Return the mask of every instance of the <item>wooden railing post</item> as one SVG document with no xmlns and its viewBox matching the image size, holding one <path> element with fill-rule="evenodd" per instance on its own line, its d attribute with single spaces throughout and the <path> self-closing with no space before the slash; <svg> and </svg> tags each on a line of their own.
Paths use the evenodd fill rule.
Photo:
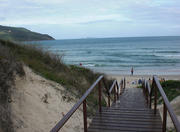
<svg viewBox="0 0 180 132">
<path fill-rule="evenodd" d="M 154 92 L 154 114 L 156 114 L 157 108 L 157 88 L 154 84 L 153 86 Z M 155 83 L 154 80 L 153 82 Z"/>
<path fill-rule="evenodd" d="M 126 86 L 126 81 L 124 77 L 124 90 Z"/>
<path fill-rule="evenodd" d="M 99 81 L 98 85 L 99 89 L 98 87 L 99 91 L 99 112 L 101 112 L 102 111 L 101 106 L 101 81 Z"/>
<path fill-rule="evenodd" d="M 152 97 L 152 93 L 151 91 L 149 98 L 149 108 L 151 109 Z"/>
<path fill-rule="evenodd" d="M 117 94 L 117 99 L 119 99 L 119 87 L 117 82 L 116 82 Z"/>
<path fill-rule="evenodd" d="M 123 81 L 121 79 L 120 86 L 120 96 L 122 94 L 123 90 Z"/>
<path fill-rule="evenodd" d="M 149 107 L 151 110 L 152 106 L 152 95 L 154 88 L 153 90 L 154 86 L 154 79 L 152 79 L 152 85 L 149 98 Z"/>
<path fill-rule="evenodd" d="M 116 102 L 116 93 L 115 84 L 113 88 L 114 90 L 114 102 Z"/>
<path fill-rule="evenodd" d="M 110 94 L 108 92 L 108 107 L 110 107 Z"/>
<path fill-rule="evenodd" d="M 145 79 L 143 85 L 143 92 L 145 96 L 146 83 Z"/>
<path fill-rule="evenodd" d="M 149 100 L 148 87 L 148 83 L 146 83 L 146 91 L 145 89 L 146 95 L 147 105 L 148 107 Z"/>
<path fill-rule="evenodd" d="M 163 121 L 162 132 L 166 132 L 166 128 L 167 116 L 167 108 L 164 102 L 163 107 Z"/>
<path fill-rule="evenodd" d="M 84 132 L 87 132 L 87 115 L 86 102 L 86 98 L 83 102 L 83 112 L 84 126 Z"/>
</svg>

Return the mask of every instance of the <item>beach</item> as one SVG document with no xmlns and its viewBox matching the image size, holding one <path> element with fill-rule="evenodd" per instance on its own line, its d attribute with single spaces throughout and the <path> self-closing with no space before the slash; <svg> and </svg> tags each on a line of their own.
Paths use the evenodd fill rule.
<svg viewBox="0 0 180 132">
<path fill-rule="evenodd" d="M 119 83 L 124 77 L 126 81 L 126 87 L 129 88 L 137 87 L 138 85 L 138 80 L 140 79 L 144 79 L 148 80 L 150 78 L 152 80 L 153 75 L 113 75 L 109 74 L 111 75 L 106 75 L 110 78 L 118 79 L 117 80 Z M 163 78 L 166 80 L 180 80 L 180 76 L 178 75 L 158 75 L 159 80 L 161 80 Z"/>
</svg>

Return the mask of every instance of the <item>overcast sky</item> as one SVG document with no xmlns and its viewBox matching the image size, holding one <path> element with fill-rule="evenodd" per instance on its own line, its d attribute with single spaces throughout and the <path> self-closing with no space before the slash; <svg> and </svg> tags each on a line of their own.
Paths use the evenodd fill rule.
<svg viewBox="0 0 180 132">
<path fill-rule="evenodd" d="M 20 27 L 24 27 L 37 32 L 49 34 L 57 39 L 79 38 L 94 37 L 111 37 L 152 36 L 157 36 L 180 35 L 180 0 L 0 0 L 0 25 L 16 26 Z"/>
</svg>

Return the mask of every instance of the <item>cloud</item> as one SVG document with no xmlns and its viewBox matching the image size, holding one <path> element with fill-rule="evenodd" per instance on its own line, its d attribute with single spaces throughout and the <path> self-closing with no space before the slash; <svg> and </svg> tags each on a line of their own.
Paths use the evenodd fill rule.
<svg viewBox="0 0 180 132">
<path fill-rule="evenodd" d="M 5 19 L 5 17 L 0 17 L 0 21 L 4 21 Z"/>
<path fill-rule="evenodd" d="M 34 19 L 29 18 L 15 19 L 13 21 L 13 25 L 30 25 L 47 24 L 56 24 L 65 25 L 80 24 L 84 24 L 97 23 L 109 21 L 120 21 L 118 22 L 123 21 L 121 22 L 126 21 L 131 21 L 131 19 L 130 19 L 118 14 L 114 14 L 110 15 L 103 15 L 91 16 L 87 16 L 71 17 L 64 17 L 66 16 L 62 17 L 56 18 L 56 16 L 52 16 L 47 18 L 49 19 L 44 19 L 37 17 L 32 18 Z M 3 24 L 7 24 L 11 25 L 11 21 L 6 21 L 3 23 L 4 22 L 0 22 Z"/>
<path fill-rule="evenodd" d="M 103 1 L 93 0 L 79 0 L 75 1 L 71 0 L 22 0 L 15 1 L 7 0 L 0 0 L 1 3 L 0 8 L 0 17 L 6 17 L 6 19 L 0 22 L 2 24 L 14 24 L 12 25 L 19 24 L 17 25 L 25 24 L 23 25 L 32 24 L 65 24 L 90 23 L 108 21 L 147 21 L 149 20 L 151 22 L 155 20 L 161 21 L 162 19 L 164 22 L 168 21 L 168 18 L 173 18 L 179 21 L 179 17 L 175 17 L 180 14 L 180 6 L 178 6 L 173 2 L 169 0 L 140 0 L 136 1 L 132 0 L 113 0 L 109 1 L 107 0 Z M 163 7 L 160 5 L 164 5 Z M 179 0 L 174 0 L 177 1 Z"/>
<path fill-rule="evenodd" d="M 16 0 L 18 1 L 10 0 L 0 0 L 0 25 L 22 26 L 29 27 L 35 27 L 35 25 L 44 25 L 44 27 L 51 25 L 62 25 L 64 30 L 69 27 L 86 28 L 86 32 L 91 31 L 90 29 L 94 29 L 95 26 L 97 31 L 104 30 L 104 29 L 98 27 L 102 27 L 108 30 L 113 29 L 121 28 L 138 27 L 137 29 L 141 29 L 141 25 L 145 25 L 142 30 L 146 27 L 147 28 L 157 28 L 157 26 L 166 25 L 165 29 L 166 28 L 171 28 L 175 24 L 177 28 L 180 24 L 180 0 L 137 0 L 139 1 L 131 0 L 77 0 Z M 87 25 L 89 28 L 84 27 Z M 38 29 L 41 30 L 41 28 Z M 118 31 L 121 32 L 121 30 Z"/>
</svg>

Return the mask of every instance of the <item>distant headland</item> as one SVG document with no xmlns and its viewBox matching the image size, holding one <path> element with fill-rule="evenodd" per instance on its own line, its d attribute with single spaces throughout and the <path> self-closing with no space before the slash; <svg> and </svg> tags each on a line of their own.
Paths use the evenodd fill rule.
<svg viewBox="0 0 180 132">
<path fill-rule="evenodd" d="M 54 38 L 46 34 L 42 34 L 28 30 L 28 29 L 20 27 L 14 27 L 4 26 L 0 25 L 0 39 L 10 40 L 19 41 L 32 41 L 47 40 L 54 40 Z"/>
</svg>

